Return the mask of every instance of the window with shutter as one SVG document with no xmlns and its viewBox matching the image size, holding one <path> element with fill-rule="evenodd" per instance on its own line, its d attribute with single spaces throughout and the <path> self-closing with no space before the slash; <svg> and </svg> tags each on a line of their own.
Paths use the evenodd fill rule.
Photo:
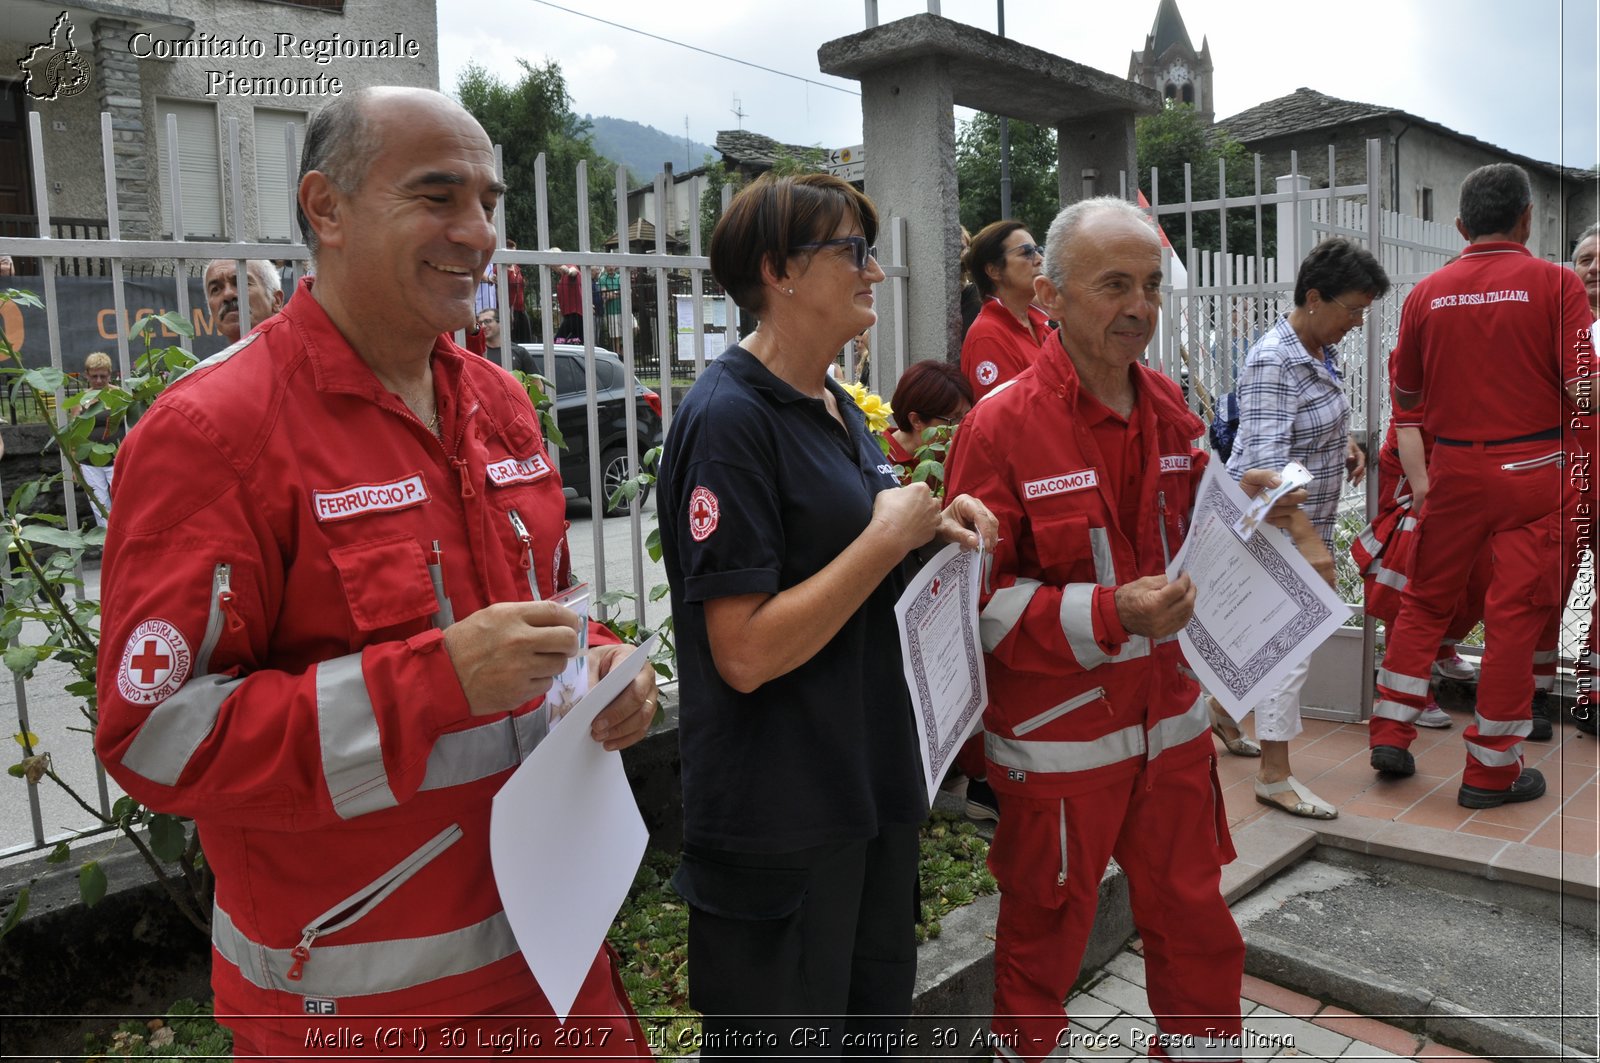
<svg viewBox="0 0 1600 1063">
<path fill-rule="evenodd" d="M 254 147 L 259 238 L 263 240 L 290 240 L 292 200 L 297 168 L 286 142 L 285 131 L 290 125 L 296 126 L 295 143 L 300 144 L 308 117 L 301 112 L 256 108 L 254 112 Z"/>
<path fill-rule="evenodd" d="M 216 108 L 212 105 L 195 101 L 158 99 L 156 103 L 156 131 L 158 171 L 156 181 L 161 191 L 162 226 L 164 235 L 175 235 L 171 171 L 169 158 L 168 114 L 176 117 L 176 149 L 181 194 L 183 237 L 219 238 L 225 235 L 222 193 L 220 141 Z"/>
</svg>

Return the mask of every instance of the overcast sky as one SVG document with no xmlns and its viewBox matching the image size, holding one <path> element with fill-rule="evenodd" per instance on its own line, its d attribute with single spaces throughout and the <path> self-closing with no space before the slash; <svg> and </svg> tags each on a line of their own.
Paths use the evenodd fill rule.
<svg viewBox="0 0 1600 1063">
<path fill-rule="evenodd" d="M 1586 167 L 1597 162 L 1597 0 L 1345 0 L 1338 4 L 1273 0 L 1180 0 L 1180 9 L 1197 50 L 1203 36 L 1210 40 L 1219 119 L 1305 86 L 1337 97 L 1398 108 L 1532 158 Z M 448 93 L 470 57 L 509 81 L 517 73 L 516 58 L 559 61 L 578 112 L 632 119 L 680 136 L 711 144 L 718 130 L 740 127 L 734 100 L 744 113 L 742 127 L 792 143 L 834 148 L 861 142 L 861 115 L 856 83 L 819 74 L 815 55 L 820 44 L 866 27 L 862 0 L 661 3 L 657 0 L 556 0 L 564 9 L 583 10 L 635 29 L 851 91 L 840 92 L 671 45 L 534 0 L 483 0 L 473 3 L 439 3 L 441 86 Z M 1006 36 L 1122 77 L 1153 22 L 1157 0 L 1112 4 L 1097 0 L 1006 0 Z M 996 27 L 996 0 L 943 0 L 942 15 L 993 32 Z M 881 22 L 926 11 L 925 0 L 879 0 Z"/>
</svg>

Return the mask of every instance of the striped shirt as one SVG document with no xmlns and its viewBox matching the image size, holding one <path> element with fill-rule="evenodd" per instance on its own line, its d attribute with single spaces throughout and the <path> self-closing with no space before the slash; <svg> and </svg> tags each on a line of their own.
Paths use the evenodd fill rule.
<svg viewBox="0 0 1600 1063">
<path fill-rule="evenodd" d="M 1251 347 L 1238 385 L 1240 425 L 1227 469 L 1236 480 L 1255 467 L 1281 470 L 1291 459 L 1302 463 L 1313 475 L 1304 509 L 1331 550 L 1333 529 L 1344 478 L 1348 439 L 1349 404 L 1329 364 L 1337 349 L 1327 346 L 1317 355 L 1308 352 L 1286 319 L 1282 318 Z"/>
</svg>

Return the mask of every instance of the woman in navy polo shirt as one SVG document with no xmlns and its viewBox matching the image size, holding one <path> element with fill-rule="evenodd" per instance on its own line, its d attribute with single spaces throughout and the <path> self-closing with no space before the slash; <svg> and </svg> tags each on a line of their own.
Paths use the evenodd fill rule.
<svg viewBox="0 0 1600 1063">
<path fill-rule="evenodd" d="M 910 704 L 904 684 L 893 606 L 905 586 L 907 554 L 938 539 L 976 546 L 979 532 L 993 541 L 995 519 L 978 500 L 962 495 L 941 508 L 924 484 L 902 487 L 849 395 L 826 374 L 839 348 L 875 321 L 873 286 L 885 277 L 873 255 L 877 213 L 863 194 L 833 176 L 813 174 L 760 180 L 736 197 L 711 238 L 710 259 L 714 276 L 760 327 L 709 365 L 678 409 L 664 448 L 659 497 L 664 558 L 671 586 L 681 683 L 680 740 L 685 821 L 683 859 L 673 884 L 690 904 L 690 1003 L 704 1014 L 702 1055 L 839 1054 L 844 1043 L 891 1042 L 910 1010 L 915 970 L 918 826 L 927 814 Z"/>
</svg>

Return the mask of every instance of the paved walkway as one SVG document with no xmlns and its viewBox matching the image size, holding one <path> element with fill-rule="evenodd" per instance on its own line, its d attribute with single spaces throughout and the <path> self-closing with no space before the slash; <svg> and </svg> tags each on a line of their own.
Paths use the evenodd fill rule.
<svg viewBox="0 0 1600 1063">
<path fill-rule="evenodd" d="M 1219 774 L 1239 859 L 1224 870 L 1224 892 L 1232 903 L 1321 844 L 1538 886 L 1594 904 L 1600 846 L 1600 743 L 1563 722 L 1550 743 L 1524 743 L 1528 763 L 1544 772 L 1550 791 L 1538 801 L 1473 812 L 1455 804 L 1464 757 L 1460 735 L 1471 714 L 1452 711 L 1456 726 L 1446 731 L 1421 731 L 1413 750 L 1419 772 L 1406 780 L 1380 780 L 1369 766 L 1366 725 L 1310 720 L 1290 751 L 1296 777 L 1341 811 L 1335 821 L 1310 821 L 1270 809 L 1256 802 L 1252 784 L 1257 760 L 1229 756 L 1218 741 Z M 1247 975 L 1240 1004 L 1246 1021 L 1246 1060 L 1478 1059 L 1376 1017 L 1357 1015 L 1329 1003 Z M 1110 1060 L 1143 1057 L 1154 1030 L 1146 998 L 1140 945 L 1136 940 L 1067 1004 L 1077 1035 L 1073 1058 Z"/>
</svg>

